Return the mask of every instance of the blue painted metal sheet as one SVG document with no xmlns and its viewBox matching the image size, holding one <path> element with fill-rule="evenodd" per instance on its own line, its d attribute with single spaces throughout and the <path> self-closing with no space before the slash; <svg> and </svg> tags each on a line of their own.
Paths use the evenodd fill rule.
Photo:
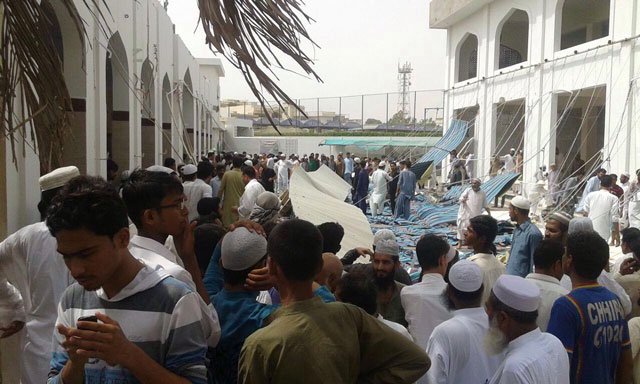
<svg viewBox="0 0 640 384">
<path fill-rule="evenodd" d="M 485 191 L 487 195 L 487 202 L 489 203 L 506 192 L 513 185 L 520 175 L 520 174 L 513 172 L 508 173 L 503 173 L 488 180 L 481 185 L 481 189 Z M 452 200 L 457 201 L 462 193 L 469 185 L 460 186 L 459 184 L 453 187 L 443 196 L 442 201 L 450 201 Z"/>
<path fill-rule="evenodd" d="M 458 147 L 463 141 L 468 130 L 468 124 L 466 121 L 458 120 L 452 120 L 449 127 L 440 140 L 424 155 L 413 165 L 411 169 L 416 175 L 420 179 L 429 166 L 433 163 L 437 164 L 446 159 L 450 152 Z"/>
</svg>

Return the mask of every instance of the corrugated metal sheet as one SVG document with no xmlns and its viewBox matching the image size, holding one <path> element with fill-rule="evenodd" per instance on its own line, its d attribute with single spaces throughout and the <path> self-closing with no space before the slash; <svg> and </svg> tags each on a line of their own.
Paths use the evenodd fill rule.
<svg viewBox="0 0 640 384">
<path fill-rule="evenodd" d="M 457 200 L 461 194 L 468 186 L 461 187 L 457 186 L 448 191 L 443 200 L 449 200 L 437 205 L 425 204 L 416 210 L 417 216 L 431 226 L 452 223 L 456 223 L 458 208 Z M 505 193 L 513 184 L 521 174 L 515 173 L 504 173 L 494 177 L 482 184 L 481 189 L 485 191 L 487 195 L 487 203 L 491 204 L 495 198 Z"/>
<path fill-rule="evenodd" d="M 513 172 L 508 173 L 503 173 L 492 178 L 486 181 L 481 185 L 481 189 L 486 192 L 488 202 L 492 202 L 496 196 L 499 196 L 503 194 L 513 185 L 520 175 L 520 174 Z M 461 186 L 457 185 L 450 189 L 442 198 L 443 201 L 452 200 L 457 200 L 468 185 Z"/>
<path fill-rule="evenodd" d="M 314 186 L 319 190 L 341 201 L 345 201 L 347 197 L 351 192 L 352 186 L 328 167 L 323 164 L 318 170 L 308 173 Z"/>
<path fill-rule="evenodd" d="M 326 222 L 338 222 L 344 227 L 345 235 L 341 244 L 342 248 L 338 256 L 342 256 L 347 251 L 356 247 L 370 247 L 373 243 L 373 236 L 369 222 L 360 209 L 334 197 L 334 195 L 326 192 L 336 189 L 342 189 L 343 185 L 336 180 L 329 177 L 314 177 L 316 172 L 308 173 L 298 166 L 294 171 L 290 180 L 289 197 L 292 203 L 294 214 L 298 218 L 309 221 L 315 225 L 319 225 Z M 322 189 L 317 188 L 322 185 Z"/>
<path fill-rule="evenodd" d="M 435 143 L 435 145 L 412 166 L 411 169 L 419 179 L 422 177 L 432 164 L 437 164 L 446 159 L 450 152 L 458 147 L 463 141 L 466 135 L 468 128 L 468 124 L 466 121 L 458 120 L 452 120 L 449 127 L 442 138 Z"/>
</svg>

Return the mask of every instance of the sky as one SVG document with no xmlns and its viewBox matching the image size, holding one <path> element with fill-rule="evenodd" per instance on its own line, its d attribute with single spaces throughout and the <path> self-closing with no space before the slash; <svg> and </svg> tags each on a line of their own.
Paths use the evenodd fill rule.
<svg viewBox="0 0 640 384">
<path fill-rule="evenodd" d="M 446 32 L 442 30 L 432 30 L 428 28 L 428 0 L 306 0 L 304 9 L 315 21 L 307 26 L 307 30 L 319 48 L 306 50 L 314 60 L 314 67 L 324 83 L 317 82 L 312 78 L 280 70 L 276 71 L 283 89 L 294 99 L 305 98 L 345 96 L 394 92 L 398 91 L 397 69 L 399 63 L 410 62 L 413 68 L 411 91 L 441 89 L 444 85 Z M 176 30 L 195 57 L 216 57 L 205 44 L 204 34 L 200 27 L 196 30 L 199 15 L 197 0 L 169 0 L 168 14 L 176 25 Z M 240 72 L 220 55 L 225 69 L 225 76 L 221 81 L 221 99 L 255 100 Z"/>
</svg>

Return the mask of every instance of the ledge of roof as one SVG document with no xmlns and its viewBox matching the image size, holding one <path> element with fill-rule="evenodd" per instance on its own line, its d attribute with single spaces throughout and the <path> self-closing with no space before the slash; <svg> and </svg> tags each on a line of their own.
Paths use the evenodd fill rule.
<svg viewBox="0 0 640 384">
<path fill-rule="evenodd" d="M 430 0 L 429 20 L 430 28 L 435 29 L 445 29 L 471 15 L 494 0 Z"/>
<path fill-rule="evenodd" d="M 225 75 L 224 67 L 220 58 L 199 58 L 198 57 L 197 62 L 200 66 L 208 67 L 206 66 L 213 67 L 217 70 L 220 77 L 224 77 Z"/>
</svg>

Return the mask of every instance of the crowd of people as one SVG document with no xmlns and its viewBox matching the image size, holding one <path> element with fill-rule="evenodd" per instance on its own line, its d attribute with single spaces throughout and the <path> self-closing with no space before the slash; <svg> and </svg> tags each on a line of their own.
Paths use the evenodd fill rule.
<svg viewBox="0 0 640 384">
<path fill-rule="evenodd" d="M 318 225 L 281 214 L 281 195 L 288 189 L 290 174 L 298 165 L 310 173 L 325 165 L 353 187 L 351 202 L 372 215 L 381 215 L 388 199 L 393 215 L 407 219 L 418 181 L 409 161 L 359 158 L 347 153 L 334 156 L 211 154 L 196 164 L 179 165 L 169 157 L 163 164 L 103 178 L 81 175 L 76 167 L 62 167 L 40 178 L 41 201 L 38 205 L 42 221 L 19 230 L 0 243 L 0 325 L 3 337 L 22 337 L 17 359 L 22 383 L 303 383 L 626 383 L 640 378 L 640 366 L 632 364 L 640 342 L 640 317 L 632 318 L 634 307 L 628 287 L 640 279 L 640 230 L 631 220 L 619 225 L 628 201 L 639 192 L 637 179 L 613 201 L 602 191 L 615 195 L 610 176 L 603 174 L 586 182 L 582 218 L 560 210 L 548 215 L 543 232 L 530 220 L 531 200 L 517 195 L 509 201 L 509 219 L 516 224 L 506 265 L 498 260 L 494 243 L 499 230 L 477 178 L 459 197 L 458 244 L 471 252 L 463 256 L 444 237 L 426 232 L 413 246 L 422 272 L 415 283 L 400 264 L 400 244 L 392 230 L 377 229 L 373 243 L 343 251 L 344 227 L 332 221 Z M 608 241 L 619 234 L 621 250 L 630 256 L 610 267 Z"/>
</svg>

